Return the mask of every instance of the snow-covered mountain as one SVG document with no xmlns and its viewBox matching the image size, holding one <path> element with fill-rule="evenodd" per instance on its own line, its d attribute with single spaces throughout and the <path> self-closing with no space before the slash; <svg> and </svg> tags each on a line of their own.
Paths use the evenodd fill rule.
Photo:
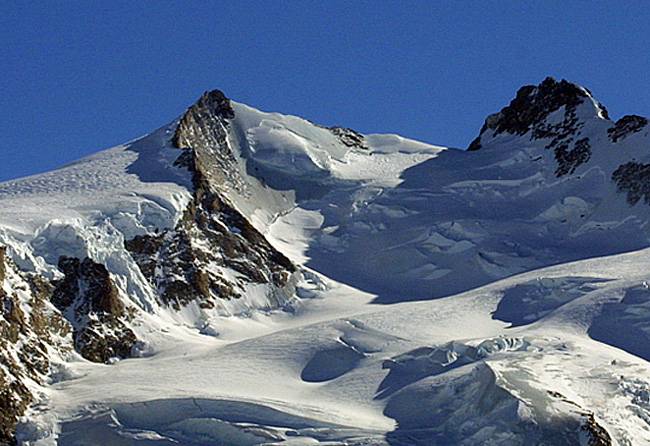
<svg viewBox="0 0 650 446">
<path fill-rule="evenodd" d="M 522 87 L 509 105 L 487 119 L 468 151 L 435 146 L 392 135 L 363 135 L 349 128 L 321 126 L 297 117 L 263 112 L 231 100 L 218 90 L 206 93 L 177 120 L 148 135 L 47 173 L 0 184 L 0 443 L 35 445 L 272 445 L 480 445 L 625 445 L 650 444 L 650 158 L 647 119 L 628 115 L 615 122 L 586 88 L 549 78 L 538 85 Z"/>
</svg>

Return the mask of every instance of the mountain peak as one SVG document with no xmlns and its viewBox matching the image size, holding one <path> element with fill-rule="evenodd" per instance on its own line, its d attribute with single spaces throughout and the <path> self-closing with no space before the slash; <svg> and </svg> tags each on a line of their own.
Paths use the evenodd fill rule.
<svg viewBox="0 0 650 446">
<path fill-rule="evenodd" d="M 190 108 L 190 110 L 198 108 L 201 109 L 206 109 L 210 110 L 217 115 L 227 119 L 230 119 L 234 118 L 234 112 L 229 98 L 219 89 L 216 89 L 204 92 L 197 102 Z"/>
<path fill-rule="evenodd" d="M 479 135 L 469 146 L 467 150 L 477 150 L 483 146 L 482 137 L 491 130 L 491 137 L 504 133 L 523 136 L 532 130 L 531 139 L 541 139 L 549 137 L 556 137 L 555 132 L 560 124 L 551 124 L 546 121 L 551 114 L 562 108 L 565 112 L 565 119 L 562 125 L 564 131 L 569 130 L 567 127 L 575 128 L 579 122 L 575 112 L 579 106 L 585 104 L 589 110 L 581 111 L 581 118 L 594 117 L 609 120 L 608 112 L 605 107 L 595 100 L 589 90 L 576 84 L 563 79 L 559 81 L 551 77 L 547 77 L 538 85 L 525 85 L 518 90 L 514 99 L 500 111 L 487 117 Z"/>
<path fill-rule="evenodd" d="M 235 117 L 231 102 L 221 90 L 216 89 L 204 92 L 198 100 L 194 104 L 189 107 L 180 119 L 172 142 L 175 147 L 182 148 L 191 147 L 191 141 L 186 139 L 191 135 L 183 135 L 187 130 L 205 121 L 224 120 L 229 120 Z M 192 138 L 197 136 L 192 134 Z"/>
</svg>

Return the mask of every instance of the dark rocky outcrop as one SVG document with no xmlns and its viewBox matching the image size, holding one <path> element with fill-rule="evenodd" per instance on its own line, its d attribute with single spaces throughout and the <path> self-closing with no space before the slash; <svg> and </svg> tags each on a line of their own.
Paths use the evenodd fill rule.
<svg viewBox="0 0 650 446">
<path fill-rule="evenodd" d="M 467 151 L 475 151 L 480 150 L 483 146 L 481 142 L 482 131 L 481 130 L 481 134 L 471 141 L 467 148 Z M 484 126 L 485 128 L 485 123 Z"/>
<path fill-rule="evenodd" d="M 497 113 L 487 118 L 478 137 L 469 145 L 468 150 L 474 151 L 482 148 L 482 136 L 490 130 L 494 136 L 504 133 L 523 136 L 530 133 L 530 140 L 550 139 L 545 148 L 553 150 L 558 165 L 555 172 L 558 177 L 573 173 L 577 167 L 588 161 L 591 155 L 591 147 L 587 138 L 577 139 L 584 124 L 577 118 L 576 109 L 590 95 L 587 91 L 576 85 L 565 80 L 558 81 L 549 77 L 537 86 L 530 85 L 521 87 L 510 104 Z M 561 108 L 564 112 L 561 120 L 554 124 L 548 123 L 547 117 Z M 607 110 L 598 103 L 597 108 L 601 116 L 608 120 Z"/>
<path fill-rule="evenodd" d="M 25 385 L 20 381 L 16 381 L 12 382 L 8 381 L 4 373 L 0 371 L 0 445 L 16 445 L 15 430 L 19 417 L 24 414 L 28 406 L 32 401 L 31 394 Z M 8 363 L 9 368 L 14 370 L 19 367 L 14 363 Z"/>
<path fill-rule="evenodd" d="M 481 134 L 490 128 L 497 135 L 505 132 L 520 135 L 524 135 L 533 129 L 535 138 L 547 137 L 539 134 L 539 125 L 543 125 L 549 115 L 562 107 L 574 109 L 587 97 L 587 93 L 576 85 L 565 80 L 557 81 L 549 76 L 538 86 L 528 85 L 519 89 L 514 99 L 498 113 L 487 118 L 481 130 Z"/>
<path fill-rule="evenodd" d="M 339 141 L 346 146 L 352 148 L 356 148 L 366 150 L 368 149 L 364 136 L 352 129 L 343 127 L 334 126 L 332 127 L 327 127 L 325 128 L 334 134 L 334 135 L 338 137 Z"/>
<path fill-rule="evenodd" d="M 230 102 L 220 90 L 214 90 L 203 94 L 197 102 L 189 108 L 180 120 L 172 139 L 172 144 L 178 148 L 185 149 L 177 161 L 178 165 L 184 166 L 193 172 L 202 171 L 202 177 L 214 185 L 227 186 L 241 192 L 245 187 L 240 174 L 236 157 L 228 141 L 229 120 L 234 119 L 234 111 Z M 196 156 L 192 149 L 200 150 L 200 156 Z M 197 178 L 195 176 L 195 187 Z"/>
<path fill-rule="evenodd" d="M 165 234 L 135 236 L 132 240 L 125 240 L 125 248 L 131 253 L 143 275 L 152 283 L 155 276 L 155 271 L 157 263 L 157 256 L 162 247 L 164 242 Z"/>
<path fill-rule="evenodd" d="M 83 286 L 83 297 L 74 310 L 84 313 L 106 313 L 121 316 L 124 311 L 124 306 L 120 300 L 117 289 L 113 283 L 108 272 L 104 266 L 95 262 L 89 258 L 85 258 L 82 262 L 78 258 L 60 257 L 58 264 L 59 269 L 64 273 L 64 278 L 58 281 L 51 301 L 59 308 L 66 309 L 77 300 Z"/>
<path fill-rule="evenodd" d="M 202 308 L 214 308 L 219 299 L 241 299 L 246 283 L 268 284 L 279 293 L 291 294 L 290 278 L 295 268 L 287 258 L 271 246 L 266 240 L 227 199 L 222 191 L 232 189 L 243 190 L 244 186 L 238 170 L 238 162 L 228 142 L 229 120 L 235 116 L 230 102 L 219 90 L 203 94 L 181 119 L 172 141 L 182 151 L 176 163 L 191 170 L 193 176 L 194 196 L 175 229 L 156 235 L 137 236 L 125 244 L 144 275 L 158 292 L 160 301 L 177 309 L 196 301 Z M 226 270 L 232 271 L 237 276 L 235 280 Z"/>
<path fill-rule="evenodd" d="M 0 246 L 0 293 L 2 293 L 1 286 L 5 279 L 6 269 L 5 263 L 6 253 L 6 247 L 2 246 Z"/>
<path fill-rule="evenodd" d="M 558 165 L 555 172 L 556 176 L 560 177 L 567 174 L 573 174 L 577 167 L 587 162 L 591 156 L 591 146 L 588 138 L 583 138 L 574 142 L 573 149 L 569 149 L 569 143 L 562 142 L 556 146 L 554 154 Z"/>
<path fill-rule="evenodd" d="M 614 143 L 624 139 L 634 133 L 641 131 L 648 123 L 647 118 L 636 115 L 626 115 L 615 122 L 614 126 L 608 129 L 608 135 Z"/>
<path fill-rule="evenodd" d="M 585 415 L 585 418 L 581 430 L 587 435 L 587 446 L 612 446 L 613 443 L 610 435 L 604 427 L 597 423 L 593 414 L 590 413 Z"/>
<path fill-rule="evenodd" d="M 25 320 L 24 315 L 13 298 L 7 295 L 2 286 L 5 279 L 6 270 L 5 257 L 5 248 L 0 246 L 0 298 L 2 305 L 2 317 L 0 321 L 0 362 L 9 370 L 10 377 L 0 368 L 0 444 L 15 444 L 14 431 L 19 416 L 23 414 L 32 400 L 31 394 L 20 378 L 24 376 L 23 366 L 17 362 L 15 356 L 12 355 L 12 347 L 18 342 L 20 333 L 25 329 Z"/>
<path fill-rule="evenodd" d="M 627 202 L 631 205 L 635 205 L 643 198 L 645 203 L 650 205 L 650 164 L 645 164 L 634 162 L 628 162 L 620 166 L 613 172 L 612 179 L 616 184 L 619 192 L 627 193 Z"/>
<path fill-rule="evenodd" d="M 125 307 L 121 300 L 117 289 L 104 265 L 99 264 L 88 258 L 81 261 L 76 258 L 60 257 L 58 265 L 65 276 L 56 282 L 51 301 L 63 314 L 70 315 L 75 348 L 84 358 L 96 362 L 108 362 L 112 357 L 123 358 L 129 357 L 132 348 L 137 340 L 132 330 L 126 326 L 125 321 L 128 317 Z"/>
<path fill-rule="evenodd" d="M 61 339 L 65 339 L 70 330 L 69 325 L 49 303 L 52 288 L 46 280 L 34 274 L 20 272 L 6 254 L 4 247 L 0 247 L 0 363 L 4 366 L 0 371 L 0 445 L 15 444 L 14 431 L 19 418 L 34 399 L 30 386 L 42 384 L 49 371 L 50 364 L 48 346 L 54 349 L 64 350 L 67 346 L 58 344 Z M 23 302 L 29 310 L 23 310 L 18 293 L 22 293 Z"/>
</svg>

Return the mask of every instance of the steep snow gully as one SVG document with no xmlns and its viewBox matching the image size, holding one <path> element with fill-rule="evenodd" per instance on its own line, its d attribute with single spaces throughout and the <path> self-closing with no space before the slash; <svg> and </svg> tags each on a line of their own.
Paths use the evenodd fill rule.
<svg viewBox="0 0 650 446">
<path fill-rule="evenodd" d="M 231 100 L 218 90 L 207 92 L 175 121 L 143 137 L 47 173 L 0 183 L 0 444 L 84 446 L 89 445 L 650 445 L 650 140 L 646 118 L 627 115 L 613 122 L 604 107 L 583 86 L 547 78 L 541 84 L 522 87 L 508 106 L 488 117 L 468 151 L 435 146 L 394 135 L 365 135 L 346 127 L 325 127 L 297 117 L 260 111 Z"/>
</svg>

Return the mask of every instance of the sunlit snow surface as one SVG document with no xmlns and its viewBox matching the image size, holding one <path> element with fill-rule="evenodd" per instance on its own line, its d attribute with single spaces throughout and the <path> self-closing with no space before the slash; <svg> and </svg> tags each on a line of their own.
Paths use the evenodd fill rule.
<svg viewBox="0 0 650 446">
<path fill-rule="evenodd" d="M 470 153 L 428 145 L 392 135 L 367 135 L 368 149 L 346 148 L 331 132 L 299 118 L 262 112 L 237 103 L 230 142 L 238 153 L 247 190 L 228 192 L 230 198 L 274 246 L 304 268 L 295 306 L 286 312 L 255 312 L 246 317 L 225 317 L 214 321 L 210 337 L 193 329 L 196 313 L 173 317 L 149 295 L 123 245 L 124 238 L 172 226 L 190 197 L 188 173 L 171 165 L 178 153 L 168 146 L 170 128 L 47 174 L 0 184 L 0 235 L 22 267 L 54 274 L 58 255 L 88 255 L 106 264 L 124 292 L 143 309 L 138 334 L 149 342 L 145 357 L 102 366 L 77 359 L 65 364 L 19 428 L 19 437 L 28 445 L 358 445 L 551 444 L 580 444 L 580 418 L 591 413 L 619 445 L 650 443 L 650 318 L 650 252 L 639 226 L 648 211 L 631 212 L 598 167 L 579 172 L 583 180 L 553 178 L 551 155 L 540 156 L 540 148 L 502 140 L 502 151 Z M 611 166 L 617 161 L 597 153 L 595 166 Z M 596 131 L 602 124 L 595 120 L 584 131 Z M 604 230 L 616 231 L 620 238 L 603 237 Z"/>
</svg>

